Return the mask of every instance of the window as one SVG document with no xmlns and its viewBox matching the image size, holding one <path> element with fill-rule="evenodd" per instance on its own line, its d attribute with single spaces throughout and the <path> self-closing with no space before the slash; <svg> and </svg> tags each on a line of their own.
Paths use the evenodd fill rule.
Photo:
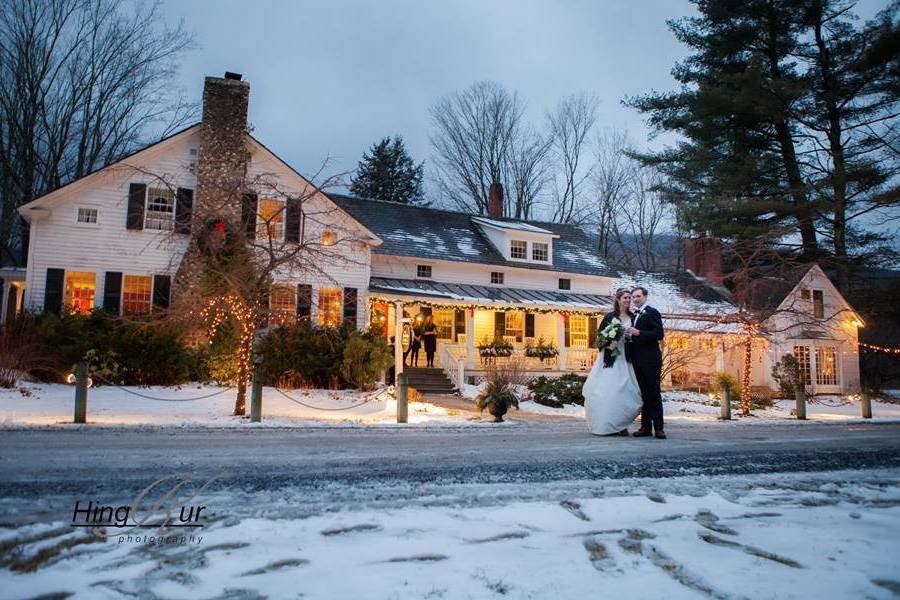
<svg viewBox="0 0 900 600">
<path fill-rule="evenodd" d="M 810 354 L 808 346 L 794 346 L 793 353 L 798 362 L 801 380 L 805 385 L 809 385 L 811 383 L 810 370 Z"/>
<path fill-rule="evenodd" d="M 565 278 L 560 278 L 559 281 L 559 289 L 562 290 L 571 290 L 571 279 Z"/>
<path fill-rule="evenodd" d="M 837 372 L 837 360 L 836 349 L 833 347 L 816 347 L 816 383 L 819 385 L 838 385 Z"/>
<path fill-rule="evenodd" d="M 154 230 L 170 231 L 174 229 L 174 220 L 175 196 L 171 190 L 164 188 L 148 188 L 145 215 L 145 229 Z"/>
<path fill-rule="evenodd" d="M 810 300 L 810 290 L 808 289 L 801 289 L 801 299 L 806 301 Z"/>
<path fill-rule="evenodd" d="M 150 313 L 152 304 L 152 276 L 126 275 L 124 276 L 122 298 L 122 311 L 124 315 L 138 315 Z"/>
<path fill-rule="evenodd" d="M 682 350 L 688 350 L 690 346 L 690 343 L 688 338 L 684 336 L 673 336 L 668 343 L 671 350 L 679 351 Z"/>
<path fill-rule="evenodd" d="M 524 312 L 518 311 L 511 311 L 506 313 L 505 320 L 505 335 L 508 336 L 515 337 L 517 342 L 522 342 L 524 335 Z"/>
<path fill-rule="evenodd" d="M 547 243 L 540 243 L 536 242 L 532 244 L 532 259 L 535 261 L 547 262 L 549 259 L 549 248 Z"/>
<path fill-rule="evenodd" d="M 813 314 L 815 318 L 824 318 L 824 299 L 822 290 L 812 290 L 813 306 Z"/>
<path fill-rule="evenodd" d="M 326 327 L 338 327 L 341 323 L 342 301 L 342 293 L 341 289 L 335 288 L 324 288 L 319 289 L 318 300 L 318 325 Z"/>
<path fill-rule="evenodd" d="M 257 235 L 265 239 L 271 239 L 275 241 L 281 241 L 284 236 L 284 201 L 273 198 L 260 198 L 258 204 L 257 231 Z"/>
<path fill-rule="evenodd" d="M 75 313 L 89 314 L 95 305 L 95 274 L 91 272 L 66 272 L 65 295 L 65 305 L 68 310 Z"/>
<path fill-rule="evenodd" d="M 98 223 L 99 213 L 99 209 L 95 208 L 81 207 L 77 207 L 76 222 L 83 224 L 90 224 L 94 225 Z"/>
<path fill-rule="evenodd" d="M 570 341 L 569 346 L 575 348 L 588 348 L 588 318 L 583 315 L 570 315 L 569 318 Z"/>
<path fill-rule="evenodd" d="M 336 244 L 337 238 L 336 234 L 333 231 L 327 230 L 322 233 L 322 245 L 327 246 L 332 246 Z"/>
<path fill-rule="evenodd" d="M 527 242 L 519 240 L 512 240 L 510 243 L 510 254 L 511 258 L 516 259 L 527 259 Z"/>
<path fill-rule="evenodd" d="M 437 329 L 437 335 L 438 339 L 452 339 L 453 335 L 454 311 L 446 309 L 436 309 L 432 311 L 433 321 Z"/>
<path fill-rule="evenodd" d="M 504 284 L 504 272 L 491 272 L 490 278 L 491 284 Z"/>
<path fill-rule="evenodd" d="M 700 338 L 700 348 L 703 350 L 710 351 L 714 350 L 716 345 L 714 339 L 710 338 Z"/>
<path fill-rule="evenodd" d="M 273 285 L 271 289 L 269 298 L 270 302 L 270 320 L 273 325 L 283 325 L 291 323 L 295 320 L 296 300 L 296 287 L 292 285 Z"/>
<path fill-rule="evenodd" d="M 421 265 L 417 265 L 417 278 L 432 278 L 432 265 L 423 265 L 419 264 Z"/>
</svg>

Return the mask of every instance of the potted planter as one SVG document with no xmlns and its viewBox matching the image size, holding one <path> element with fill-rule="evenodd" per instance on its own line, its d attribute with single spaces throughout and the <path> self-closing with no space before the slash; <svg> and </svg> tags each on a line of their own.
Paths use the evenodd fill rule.
<svg viewBox="0 0 900 600">
<path fill-rule="evenodd" d="M 486 407 L 490 414 L 494 416 L 494 422 L 503 422 L 503 417 L 508 411 L 510 406 L 518 407 L 519 401 L 512 384 L 506 381 L 496 380 L 489 380 L 485 386 L 484 390 L 476 397 L 476 406 L 482 413 Z"/>
<path fill-rule="evenodd" d="M 536 345 L 527 345 L 525 349 L 525 356 L 531 358 L 538 358 L 542 364 L 545 360 L 555 358 L 559 353 L 557 348 L 551 343 L 545 342 L 543 338 L 540 338 Z"/>
</svg>

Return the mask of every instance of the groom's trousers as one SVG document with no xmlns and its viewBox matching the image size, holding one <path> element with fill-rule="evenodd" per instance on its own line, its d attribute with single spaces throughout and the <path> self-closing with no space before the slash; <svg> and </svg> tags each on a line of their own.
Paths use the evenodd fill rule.
<svg viewBox="0 0 900 600">
<path fill-rule="evenodd" d="M 641 429 L 648 430 L 652 429 L 656 431 L 664 431 L 663 411 L 661 395 L 661 365 L 653 364 L 642 364 L 634 361 L 633 365 L 638 382 L 642 397 Z"/>
</svg>

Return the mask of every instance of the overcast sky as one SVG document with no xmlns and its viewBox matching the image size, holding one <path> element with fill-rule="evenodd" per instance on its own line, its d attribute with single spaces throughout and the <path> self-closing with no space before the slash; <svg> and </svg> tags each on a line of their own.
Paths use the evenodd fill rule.
<svg viewBox="0 0 900 600">
<path fill-rule="evenodd" d="M 199 102 L 204 75 L 221 75 L 227 70 L 241 72 L 251 85 L 250 119 L 255 136 L 304 174 L 314 172 L 327 156 L 332 160 L 328 174 L 354 169 L 363 152 L 382 136 L 402 134 L 415 160 L 429 159 L 430 106 L 443 95 L 463 88 L 478 80 L 491 79 L 515 91 L 527 102 L 529 119 L 537 124 L 561 96 L 585 90 L 600 99 L 599 126 L 626 127 L 638 143 L 646 143 L 647 131 L 637 113 L 620 105 L 623 97 L 675 86 L 670 74 L 673 63 L 686 54 L 666 26 L 666 20 L 693 12 L 687 0 L 565 0 L 353 1 L 164 0 L 166 20 L 184 19 L 186 28 L 194 32 L 199 48 L 188 55 L 182 65 L 183 88 Z M 859 12 L 867 17 L 886 4 L 887 0 L 862 0 Z"/>
</svg>

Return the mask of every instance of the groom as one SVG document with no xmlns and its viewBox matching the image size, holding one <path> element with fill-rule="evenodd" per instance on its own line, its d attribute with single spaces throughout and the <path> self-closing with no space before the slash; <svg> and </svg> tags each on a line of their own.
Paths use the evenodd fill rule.
<svg viewBox="0 0 900 600">
<path fill-rule="evenodd" d="M 660 346 L 664 333 L 661 315 L 657 310 L 647 304 L 648 289 L 639 286 L 632 289 L 633 326 L 627 330 L 632 342 L 632 363 L 642 396 L 643 405 L 640 429 L 633 434 L 636 437 L 650 437 L 655 429 L 656 439 L 665 439 L 661 393 L 662 356 Z"/>
</svg>

